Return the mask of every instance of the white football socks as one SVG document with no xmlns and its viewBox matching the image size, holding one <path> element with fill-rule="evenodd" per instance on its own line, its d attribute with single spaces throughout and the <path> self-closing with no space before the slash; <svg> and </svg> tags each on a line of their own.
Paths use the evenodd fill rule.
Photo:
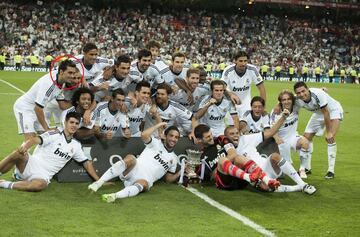
<svg viewBox="0 0 360 237">
<path fill-rule="evenodd" d="M 291 157 L 291 150 L 290 145 L 286 143 L 281 143 L 283 144 L 279 144 L 278 146 L 281 157 L 285 158 L 284 159 L 292 164 L 293 163 Z"/>
<path fill-rule="evenodd" d="M 298 173 L 296 171 L 292 165 L 283 158 L 279 161 L 278 165 L 282 172 L 288 176 L 295 182 L 299 185 L 303 186 L 305 183 L 300 177 Z"/>
<path fill-rule="evenodd" d="M 309 170 L 311 170 L 311 162 L 313 150 L 313 142 L 311 141 L 309 141 L 308 156 L 307 155 L 308 159 L 307 164 L 305 168 Z"/>
<path fill-rule="evenodd" d="M 298 192 L 302 190 L 303 186 L 301 185 L 281 185 L 274 191 L 277 192 L 283 192 L 281 193 L 288 192 Z"/>
<path fill-rule="evenodd" d="M 110 167 L 101 177 L 97 182 L 100 186 L 104 183 L 112 179 L 121 175 L 126 169 L 126 163 L 121 159 Z"/>
<path fill-rule="evenodd" d="M 333 173 L 334 173 L 335 161 L 336 159 L 337 147 L 336 143 L 332 143 L 334 144 L 328 144 L 328 171 L 332 172 Z"/>
<path fill-rule="evenodd" d="M 143 186 L 137 183 L 134 184 L 130 186 L 126 187 L 120 191 L 115 194 L 115 196 L 117 199 L 121 198 L 125 198 L 132 197 L 137 195 L 143 190 Z"/>
<path fill-rule="evenodd" d="M 14 182 L 8 181 L 4 181 L 0 182 L 0 188 L 8 189 L 12 189 L 14 184 Z"/>
<path fill-rule="evenodd" d="M 308 165 L 309 151 L 302 148 L 301 148 L 299 152 L 300 164 L 300 170 L 306 170 L 304 169 L 308 167 Z"/>
</svg>

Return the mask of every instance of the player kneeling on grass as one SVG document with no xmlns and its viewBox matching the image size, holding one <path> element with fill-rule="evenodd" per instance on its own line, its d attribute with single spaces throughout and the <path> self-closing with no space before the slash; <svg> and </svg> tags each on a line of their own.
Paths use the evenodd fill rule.
<svg viewBox="0 0 360 237">
<path fill-rule="evenodd" d="M 166 182 L 173 182 L 177 181 L 180 175 L 180 171 L 176 172 L 176 170 L 178 159 L 176 155 L 173 151 L 179 139 L 180 133 L 177 127 L 173 126 L 168 127 L 165 131 L 165 138 L 164 142 L 151 136 L 156 130 L 167 125 L 165 122 L 161 122 L 143 131 L 141 137 L 146 146 L 140 155 L 136 160 L 135 156 L 130 154 L 116 163 L 109 169 L 105 172 L 99 180 L 89 185 L 89 189 L 95 192 L 106 182 L 116 177 L 118 177 L 124 182 L 125 188 L 116 193 L 106 194 L 102 194 L 102 199 L 107 202 L 114 202 L 116 199 L 121 198 L 133 197 L 144 191 L 148 190 L 152 187 L 154 182 L 164 177 Z"/>
<path fill-rule="evenodd" d="M 94 180 L 98 180 L 98 177 L 92 163 L 82 150 L 80 142 L 79 142 L 72 137 L 78 129 L 81 117 L 81 115 L 75 112 L 71 112 L 66 115 L 64 130 L 60 132 L 56 130 L 46 132 L 39 136 L 31 138 L 25 142 L 15 151 L 5 158 L 0 163 L 0 174 L 8 172 L 15 164 L 15 175 L 23 180 L 15 182 L 0 180 L 0 187 L 3 188 L 14 189 L 22 191 L 41 191 L 47 187 L 53 175 L 60 171 L 65 165 L 69 161 L 73 158 L 78 162 L 81 162 L 88 173 Z M 38 146 L 32 155 L 27 152 L 33 145 L 38 145 Z"/>
</svg>

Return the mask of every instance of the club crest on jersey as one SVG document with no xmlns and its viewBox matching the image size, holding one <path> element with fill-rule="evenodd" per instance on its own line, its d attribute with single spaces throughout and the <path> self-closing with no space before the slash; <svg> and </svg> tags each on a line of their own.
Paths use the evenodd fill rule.
<svg viewBox="0 0 360 237">
<path fill-rule="evenodd" d="M 169 112 L 168 117 L 171 118 L 172 116 L 171 112 L 170 114 Z"/>
<path fill-rule="evenodd" d="M 246 80 L 246 83 L 250 83 L 250 81 L 248 77 Z"/>
</svg>

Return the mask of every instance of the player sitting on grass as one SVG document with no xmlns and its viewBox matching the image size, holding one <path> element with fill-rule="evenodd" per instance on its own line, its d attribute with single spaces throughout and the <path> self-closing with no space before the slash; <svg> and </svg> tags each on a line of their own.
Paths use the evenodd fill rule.
<svg viewBox="0 0 360 237">
<path fill-rule="evenodd" d="M 0 180 L 0 187 L 2 188 L 13 189 L 23 191 L 43 191 L 48 185 L 53 175 L 59 172 L 65 165 L 69 161 L 73 158 L 78 162 L 81 162 L 88 173 L 95 180 L 99 180 L 91 161 L 84 153 L 79 142 L 72 137 L 78 129 L 81 117 L 81 115 L 75 112 L 71 112 L 66 115 L 65 125 L 64 130 L 60 132 L 56 130 L 46 132 L 39 136 L 34 137 L 23 143 L 20 147 L 5 158 L 0 163 L 0 175 L 9 171 L 15 165 L 15 175 L 21 178 L 21 181 L 13 182 L 4 180 Z M 27 152 L 33 145 L 38 145 L 33 154 L 32 155 Z"/>
<path fill-rule="evenodd" d="M 141 137 L 146 146 L 145 148 L 138 158 L 130 154 L 116 163 L 103 174 L 99 180 L 89 185 L 89 189 L 95 192 L 106 182 L 118 176 L 123 181 L 125 188 L 116 193 L 106 194 L 102 194 L 102 199 L 107 202 L 113 202 L 117 199 L 131 197 L 135 196 L 144 191 L 150 190 L 154 182 L 164 177 L 166 182 L 173 182 L 177 181 L 180 175 L 180 169 L 177 173 L 176 170 L 178 159 L 176 155 L 173 151 L 177 143 L 180 136 L 178 128 L 174 126 L 168 127 L 165 131 L 165 142 L 151 136 L 156 130 L 167 125 L 167 122 L 161 122 L 143 131 Z"/>
</svg>

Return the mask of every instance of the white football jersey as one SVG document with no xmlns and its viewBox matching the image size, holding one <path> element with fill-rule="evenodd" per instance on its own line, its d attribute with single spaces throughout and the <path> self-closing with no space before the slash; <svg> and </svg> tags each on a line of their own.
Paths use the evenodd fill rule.
<svg viewBox="0 0 360 237">
<path fill-rule="evenodd" d="M 295 105 L 293 108 L 293 110 L 290 114 L 285 120 L 285 121 L 280 128 L 278 132 L 279 137 L 283 140 L 285 141 L 289 141 L 290 139 L 291 138 L 299 134 L 297 132 L 299 113 L 299 107 Z M 270 118 L 270 122 L 272 125 L 276 123 L 281 117 L 283 115 L 279 114 L 275 114 L 272 110 Z"/>
<path fill-rule="evenodd" d="M 176 102 L 170 100 L 168 106 L 165 108 L 161 108 L 157 105 L 157 110 L 163 122 L 167 122 L 168 126 L 172 126 L 173 125 L 178 121 L 182 121 L 183 124 L 178 124 L 183 127 L 187 130 L 190 125 L 191 128 L 191 119 L 193 115 L 193 113 L 188 110 L 183 106 L 179 104 Z M 145 128 L 152 127 L 155 123 L 154 119 L 151 117 L 149 113 L 146 114 L 145 123 Z"/>
<path fill-rule="evenodd" d="M 201 119 L 201 123 L 207 124 L 212 130 L 213 131 L 213 135 L 217 137 L 218 136 L 224 134 L 225 125 L 224 121 L 225 117 L 228 112 L 232 115 L 237 115 L 237 113 L 235 107 L 232 102 L 224 97 L 220 103 L 218 104 L 214 104 L 209 107 L 207 111 Z M 211 100 L 211 95 L 209 95 L 204 97 L 202 101 L 200 102 L 199 109 L 204 108 L 208 102 L 209 104 L 210 98 Z"/>
<path fill-rule="evenodd" d="M 258 120 L 254 120 L 251 110 L 247 110 L 240 119 L 240 121 L 242 121 L 246 123 L 249 131 L 249 133 L 257 133 L 265 131 L 263 130 L 269 128 L 270 128 L 270 115 L 268 114 L 261 116 Z"/>
<path fill-rule="evenodd" d="M 131 106 L 131 102 L 130 104 L 128 97 L 126 100 L 126 104 L 129 110 L 127 114 L 129 119 L 129 127 L 131 131 L 131 136 L 134 137 L 140 137 L 141 135 L 140 126 L 141 124 L 144 120 L 146 113 L 148 113 L 150 109 L 150 105 L 146 104 L 142 104 L 141 106 L 135 108 Z"/>
<path fill-rule="evenodd" d="M 89 83 L 93 81 L 95 78 L 103 73 L 103 69 L 108 66 L 112 66 L 114 63 L 115 62 L 111 59 L 108 59 L 100 57 L 97 57 L 96 61 L 97 62 L 90 67 L 91 68 L 85 68 L 84 66 L 84 80 Z M 82 72 L 82 65 L 77 61 L 75 61 L 77 67 L 80 71 L 81 74 Z M 83 65 L 83 60 L 84 56 L 83 55 L 79 55 L 75 57 L 80 60 L 81 60 Z"/>
<path fill-rule="evenodd" d="M 296 105 L 314 113 L 321 115 L 322 115 L 321 109 L 327 106 L 329 111 L 337 109 L 341 109 L 342 110 L 340 103 L 334 99 L 329 95 L 321 89 L 315 88 L 309 88 L 310 92 L 311 98 L 309 102 L 305 102 L 301 100 L 298 97 L 296 100 Z"/>
<path fill-rule="evenodd" d="M 100 128 L 101 133 L 108 133 L 106 132 L 111 131 L 113 132 L 113 136 L 118 137 L 123 135 L 122 129 L 128 128 L 129 126 L 129 119 L 127 115 L 119 111 L 118 111 L 114 114 L 110 112 L 109 107 L 109 102 L 102 102 L 98 104 L 96 110 L 95 108 L 96 120 L 95 125 L 99 127 L 101 127 Z"/>
<path fill-rule="evenodd" d="M 157 67 L 158 70 L 161 71 L 166 68 L 168 67 L 168 66 L 164 60 L 162 59 L 160 58 L 162 57 L 158 57 L 155 59 L 154 66 Z"/>
<path fill-rule="evenodd" d="M 198 110 L 198 107 L 200 103 L 205 96 L 210 94 L 211 92 L 209 87 L 205 85 L 200 85 L 199 83 L 199 86 L 195 88 L 195 89 L 192 94 L 194 102 L 194 104 L 190 105 L 188 102 L 188 97 L 187 93 L 183 90 L 182 89 L 178 91 L 175 95 L 171 96 L 171 99 L 176 102 L 177 102 L 185 107 L 190 111 L 194 112 Z"/>
<path fill-rule="evenodd" d="M 137 83 L 143 80 L 144 80 L 150 83 L 151 87 L 160 84 L 164 82 L 158 69 L 152 64 L 149 67 L 146 71 L 142 73 L 138 68 L 137 63 L 138 62 L 136 62 L 132 64 L 130 68 L 129 76 L 134 83 Z"/>
<path fill-rule="evenodd" d="M 186 74 L 189 68 L 188 67 L 184 67 L 182 71 L 179 73 L 174 73 L 170 67 L 171 66 L 169 66 L 161 71 L 160 72 L 162 79 L 163 77 L 164 82 L 172 86 L 176 85 L 175 80 L 177 78 L 185 80 L 186 78 Z"/>
<path fill-rule="evenodd" d="M 262 131 L 261 133 L 257 133 L 244 135 L 240 136 L 238 145 L 236 148 L 237 154 L 242 155 L 254 161 L 259 165 L 261 165 L 263 161 L 259 159 L 262 159 L 259 153 L 256 148 L 258 145 L 264 141 L 264 136 Z"/>
<path fill-rule="evenodd" d="M 137 165 L 141 166 L 141 171 L 150 179 L 146 181 L 150 182 L 150 186 L 155 182 L 161 178 L 168 172 L 175 173 L 177 165 L 178 159 L 176 155 L 173 151 L 168 151 L 165 147 L 161 140 L 152 137 L 150 142 L 148 143 L 143 151 L 137 159 Z"/>
<path fill-rule="evenodd" d="M 122 80 L 117 79 L 114 75 L 108 80 L 104 80 L 102 74 L 97 77 L 88 85 L 93 86 L 99 86 L 104 83 L 108 83 L 110 88 L 106 91 L 102 90 L 95 93 L 95 100 L 98 102 L 102 100 L 105 96 L 111 96 L 113 91 L 120 88 L 123 89 L 124 93 L 127 94 L 130 87 L 130 85 L 132 81 L 130 77 L 128 76 Z"/>
<path fill-rule="evenodd" d="M 16 100 L 15 105 L 18 109 L 29 111 L 34 111 L 35 104 L 43 108 L 52 100 L 57 98 L 62 93 L 62 89 L 55 85 L 50 77 L 50 73 L 48 73 L 35 82 L 29 90 L 23 95 Z M 52 73 L 53 78 L 56 78 L 57 74 L 57 70 L 53 70 Z"/>
<path fill-rule="evenodd" d="M 85 125 L 83 122 L 83 118 L 82 117 L 79 125 L 79 128 L 85 128 L 92 129 L 95 124 L 96 116 L 96 115 L 93 110 L 90 115 L 90 123 L 89 125 Z M 73 106 L 68 109 L 64 110 L 61 114 L 61 122 L 62 130 L 65 126 L 65 123 L 66 115 L 71 112 L 76 112 L 76 110 L 75 106 Z"/>
<path fill-rule="evenodd" d="M 251 100 L 251 83 L 254 83 L 256 86 L 264 82 L 256 66 L 247 63 L 246 71 L 243 75 L 239 75 L 235 70 L 235 63 L 225 68 L 221 79 L 226 83 L 229 90 L 236 93 L 240 98 L 242 104 L 238 107 L 242 107 L 242 110 L 250 110 L 251 108 L 250 104 Z"/>
<path fill-rule="evenodd" d="M 67 140 L 63 132 L 55 131 L 49 131 L 40 135 L 42 142 L 41 144 L 37 146 L 32 155 L 36 159 L 37 169 L 43 175 L 47 176 L 50 180 L 54 174 L 58 173 L 65 165 L 70 159 L 74 159 L 78 162 L 83 162 L 89 160 L 84 153 L 81 146 L 80 142 L 75 139 Z"/>
</svg>

